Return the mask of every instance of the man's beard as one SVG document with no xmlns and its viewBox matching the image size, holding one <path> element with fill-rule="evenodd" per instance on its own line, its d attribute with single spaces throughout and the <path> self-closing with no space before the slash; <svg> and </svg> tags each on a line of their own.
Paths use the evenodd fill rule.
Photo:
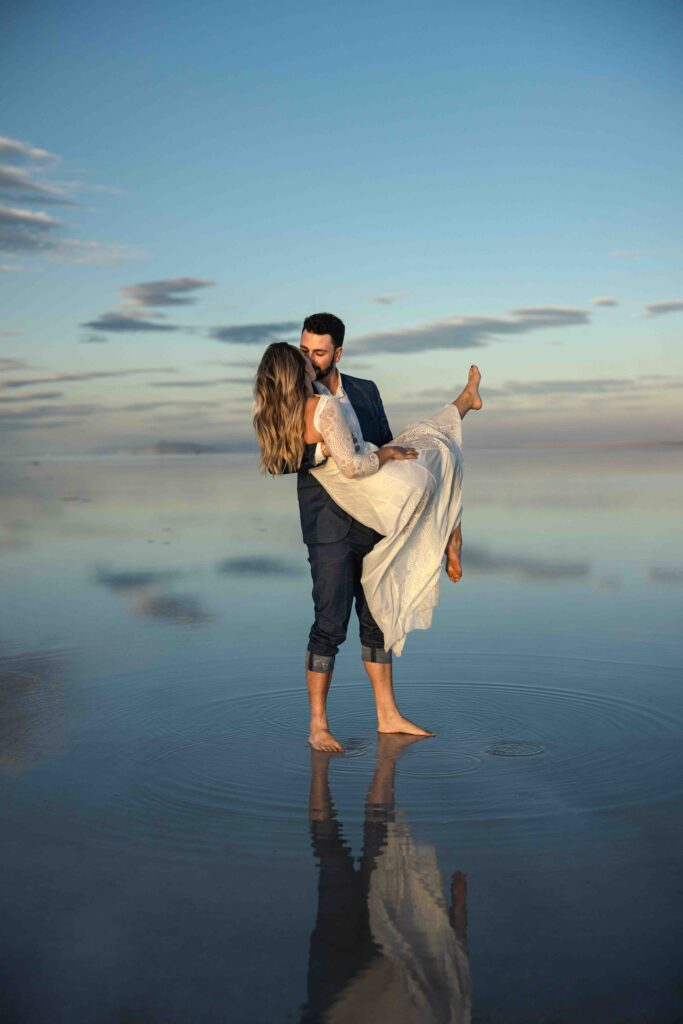
<svg viewBox="0 0 683 1024">
<path fill-rule="evenodd" d="M 327 367 L 323 368 L 316 366 L 316 381 L 320 381 L 325 377 L 329 375 L 334 365 L 334 358 L 333 356 Z"/>
</svg>

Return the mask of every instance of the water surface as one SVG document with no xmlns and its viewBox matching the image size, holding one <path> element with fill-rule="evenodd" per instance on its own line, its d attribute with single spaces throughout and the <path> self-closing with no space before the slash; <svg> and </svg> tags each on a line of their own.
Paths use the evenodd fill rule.
<svg viewBox="0 0 683 1024">
<path fill-rule="evenodd" d="M 311 1021 L 658 1022 L 681 1020 L 682 647 L 683 557 L 679 540 L 683 455 L 678 448 L 470 452 L 465 467 L 463 582 L 444 584 L 432 631 L 412 634 L 396 667 L 396 691 L 403 711 L 439 733 L 430 741 L 378 740 L 353 618 L 329 697 L 332 726 L 349 749 L 344 756 L 313 755 L 308 747 L 303 658 L 312 612 L 308 566 L 299 531 L 294 479 L 261 479 L 247 456 L 185 456 L 18 460 L 0 462 L 0 561 L 4 581 L 0 620 L 0 752 L 3 896 L 0 1018 L 12 1022 L 242 1022 Z"/>
</svg>

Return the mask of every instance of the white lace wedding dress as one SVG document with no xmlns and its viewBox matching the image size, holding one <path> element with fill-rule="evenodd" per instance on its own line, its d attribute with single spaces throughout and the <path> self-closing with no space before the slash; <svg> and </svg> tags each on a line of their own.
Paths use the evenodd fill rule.
<svg viewBox="0 0 683 1024">
<path fill-rule="evenodd" d="M 445 549 L 449 536 L 461 520 L 463 455 L 461 417 L 453 403 L 440 408 L 432 417 L 413 424 L 391 442 L 419 450 L 418 459 L 386 462 L 380 469 L 376 446 L 364 440 L 352 405 L 321 394 L 314 416 L 314 425 L 321 434 L 331 457 L 311 471 L 337 504 L 356 519 L 384 536 L 364 559 L 361 581 L 370 611 L 385 637 L 385 649 L 401 655 L 406 635 L 413 629 L 427 629 L 431 626 L 433 608 L 438 604 Z"/>
</svg>

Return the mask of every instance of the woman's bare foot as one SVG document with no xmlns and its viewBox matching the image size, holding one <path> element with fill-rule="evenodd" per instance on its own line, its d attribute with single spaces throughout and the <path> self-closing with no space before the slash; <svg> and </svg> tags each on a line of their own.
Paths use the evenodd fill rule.
<svg viewBox="0 0 683 1024">
<path fill-rule="evenodd" d="M 312 728 L 309 735 L 308 742 L 314 750 L 333 752 L 344 752 L 345 748 L 333 735 L 327 728 Z"/>
<path fill-rule="evenodd" d="M 460 580 L 462 576 L 461 556 L 462 544 L 462 536 L 461 527 L 458 525 L 451 535 L 446 550 L 446 572 L 449 578 L 452 582 L 456 582 Z"/>
<path fill-rule="evenodd" d="M 394 715 L 383 717 L 378 726 L 378 733 L 382 734 L 389 733 L 401 733 L 413 736 L 435 736 L 435 733 L 420 727 L 398 713 Z"/>
<path fill-rule="evenodd" d="M 468 381 L 463 393 L 469 398 L 469 408 L 473 410 L 477 410 L 481 409 L 483 404 L 479 391 L 479 386 L 481 379 L 481 374 L 477 365 L 472 363 L 468 376 Z"/>
</svg>

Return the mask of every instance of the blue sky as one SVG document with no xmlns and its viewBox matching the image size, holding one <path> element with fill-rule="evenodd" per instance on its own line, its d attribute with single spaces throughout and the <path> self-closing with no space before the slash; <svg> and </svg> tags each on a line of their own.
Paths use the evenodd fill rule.
<svg viewBox="0 0 683 1024">
<path fill-rule="evenodd" d="M 274 337 L 296 341 L 304 315 L 323 309 L 338 313 L 348 325 L 342 369 L 377 380 L 395 430 L 456 392 L 473 360 L 482 367 L 486 406 L 470 430 L 473 446 L 681 438 L 683 287 L 681 34 L 683 6 L 678 0 L 537 2 L 315 4 L 39 3 L 6 4 L 0 17 L 3 117 L 0 127 L 0 437 L 10 454 L 111 451 L 185 439 L 241 448 L 250 442 L 249 379 L 266 343 Z"/>
</svg>

